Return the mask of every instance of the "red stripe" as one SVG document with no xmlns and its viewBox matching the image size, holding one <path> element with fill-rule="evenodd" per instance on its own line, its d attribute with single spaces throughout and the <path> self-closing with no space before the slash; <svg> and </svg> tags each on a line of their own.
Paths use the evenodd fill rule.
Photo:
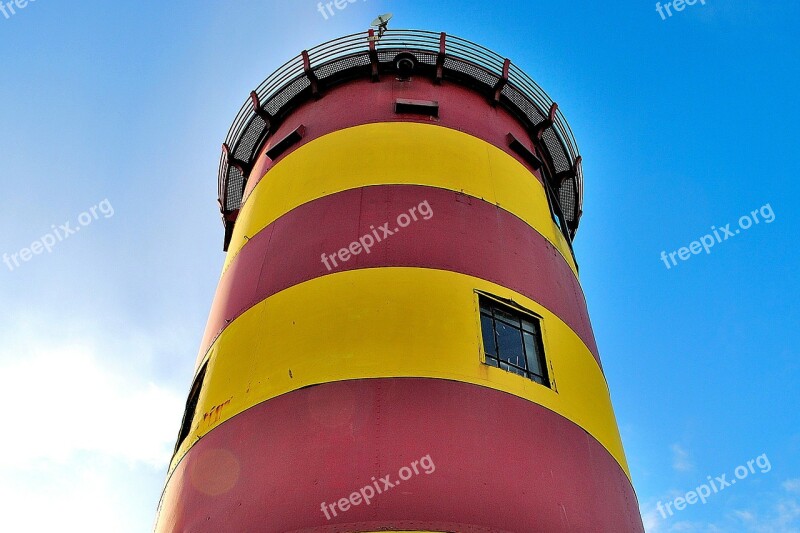
<svg viewBox="0 0 800 533">
<path fill-rule="evenodd" d="M 246 199 L 261 179 L 275 164 L 301 146 L 330 133 L 359 125 L 374 123 L 413 122 L 437 125 L 461 131 L 483 140 L 501 149 L 516 159 L 532 172 L 537 180 L 542 181 L 538 171 L 534 171 L 521 157 L 509 148 L 508 133 L 512 133 L 519 139 L 524 141 L 531 138 L 521 123 L 503 108 L 488 105 L 484 96 L 469 88 L 453 84 L 436 85 L 429 78 L 414 78 L 414 83 L 373 83 L 367 79 L 354 80 L 326 91 L 323 103 L 312 100 L 295 109 L 269 138 L 256 161 L 245 191 Z M 430 117 L 394 113 L 394 103 L 397 98 L 438 101 L 441 115 L 435 120 Z M 273 161 L 266 157 L 266 152 L 302 124 L 306 126 L 304 138 Z"/>
<path fill-rule="evenodd" d="M 297 207 L 249 239 L 220 280 L 201 347 L 200 359 L 228 323 L 260 301 L 284 289 L 329 273 L 362 268 L 404 266 L 438 269 L 462 273 L 491 281 L 527 296 L 552 311 L 577 333 L 600 363 L 583 293 L 578 281 L 565 260 L 552 244 L 520 219 L 490 203 L 445 189 L 412 185 L 381 185 L 349 190 L 327 196 Z M 391 221 L 389 229 L 394 230 L 397 216 L 426 200 L 434 214 L 429 220 L 419 219 L 373 247 L 370 254 L 362 253 L 333 269 L 329 272 L 321 260 L 321 253 L 334 254 L 386 222 Z"/>
<path fill-rule="evenodd" d="M 305 388 L 257 405 L 217 427 L 192 447 L 166 484 L 157 532 L 326 532 L 400 530 L 479 532 L 643 532 L 636 497 L 629 481 L 614 458 L 580 427 L 538 405 L 492 389 L 444 380 L 399 378 L 345 381 Z M 391 484 L 398 480 L 399 470 L 429 455 L 400 485 L 375 495 L 370 504 L 354 506 L 326 520 L 320 504 L 337 502 L 388 474 Z"/>
</svg>

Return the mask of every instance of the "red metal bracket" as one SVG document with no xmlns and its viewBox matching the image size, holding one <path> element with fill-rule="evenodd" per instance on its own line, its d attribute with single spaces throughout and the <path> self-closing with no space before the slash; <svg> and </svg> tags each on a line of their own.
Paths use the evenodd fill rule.
<svg viewBox="0 0 800 533">
<path fill-rule="evenodd" d="M 537 125 L 534 131 L 534 136 L 537 140 L 541 140 L 543 134 L 546 129 L 552 127 L 554 123 L 555 119 L 555 115 L 558 108 L 558 104 L 554 102 L 551 106 L 547 118 Z"/>
<path fill-rule="evenodd" d="M 379 64 L 377 52 L 376 47 L 376 40 L 375 33 L 373 29 L 368 29 L 369 55 L 372 69 L 371 74 L 371 78 L 374 83 L 380 81 L 378 68 Z"/>
<path fill-rule="evenodd" d="M 501 76 L 494 88 L 494 96 L 492 101 L 492 105 L 496 106 L 500 101 L 501 93 L 503 88 L 508 82 L 509 77 L 510 61 L 509 59 L 505 59 Z"/>
<path fill-rule="evenodd" d="M 303 66 L 305 75 L 307 76 L 310 82 L 312 95 L 316 98 L 320 98 L 319 90 L 319 86 L 318 79 L 316 75 L 311 68 L 309 55 L 306 49 L 302 51 Z"/>
<path fill-rule="evenodd" d="M 442 83 L 444 63 L 446 55 L 446 33 L 442 32 L 440 35 L 439 44 L 439 51 L 437 56 L 436 67 L 436 73 L 434 81 L 437 85 Z"/>
<path fill-rule="evenodd" d="M 260 99 L 256 91 L 251 91 L 250 96 L 251 101 L 254 112 L 265 121 L 267 130 L 271 129 L 273 117 L 261 106 Z"/>
<path fill-rule="evenodd" d="M 227 143 L 223 143 L 222 146 L 223 153 L 225 154 L 228 165 L 234 167 L 238 169 L 246 176 L 246 170 L 249 165 L 243 161 L 240 160 L 233 157 L 232 152 L 230 148 Z"/>
</svg>

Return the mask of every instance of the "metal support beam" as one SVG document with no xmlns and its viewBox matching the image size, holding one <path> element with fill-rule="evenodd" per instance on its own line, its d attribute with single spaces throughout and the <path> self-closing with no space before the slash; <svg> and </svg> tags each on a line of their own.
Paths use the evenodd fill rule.
<svg viewBox="0 0 800 533">
<path fill-rule="evenodd" d="M 371 78 L 372 82 L 376 82 L 380 81 L 379 72 L 379 64 L 377 52 L 376 47 L 376 40 L 375 33 L 373 29 L 369 29 L 368 34 L 369 50 L 369 54 L 371 65 Z"/>
<path fill-rule="evenodd" d="M 434 81 L 437 85 L 442 84 L 444 63 L 446 55 L 446 33 L 441 31 L 439 42 L 439 51 L 437 55 L 436 66 L 436 72 Z"/>
<path fill-rule="evenodd" d="M 310 62 L 309 55 L 307 50 L 303 50 L 302 55 L 304 72 L 310 82 L 312 95 L 318 100 L 321 96 L 319 90 L 319 81 L 316 75 L 311 67 Z"/>
<path fill-rule="evenodd" d="M 250 96 L 251 102 L 253 109 L 254 113 L 261 118 L 266 124 L 266 129 L 271 130 L 273 117 L 264 109 L 263 109 L 261 104 L 260 99 L 256 91 L 251 91 Z"/>
<path fill-rule="evenodd" d="M 547 118 L 537 125 L 535 130 L 534 135 L 537 140 L 540 140 L 545 130 L 553 126 L 554 125 L 556 110 L 557 112 L 558 107 L 557 103 L 553 102 L 549 111 Z"/>
<path fill-rule="evenodd" d="M 496 106 L 500 101 L 502 90 L 508 82 L 509 76 L 510 63 L 510 59 L 506 58 L 504 62 L 502 73 L 500 78 L 495 85 L 494 90 L 494 95 L 492 101 L 492 105 Z"/>
</svg>

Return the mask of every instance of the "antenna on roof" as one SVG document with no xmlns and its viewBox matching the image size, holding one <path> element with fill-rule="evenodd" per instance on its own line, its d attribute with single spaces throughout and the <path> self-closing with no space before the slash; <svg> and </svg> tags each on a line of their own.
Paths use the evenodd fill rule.
<svg viewBox="0 0 800 533">
<path fill-rule="evenodd" d="M 388 13 L 379 16 L 372 22 L 371 27 L 377 28 L 378 32 L 376 36 L 370 37 L 371 40 L 378 41 L 383 35 L 388 28 L 388 23 L 392 17 L 392 13 Z"/>
</svg>

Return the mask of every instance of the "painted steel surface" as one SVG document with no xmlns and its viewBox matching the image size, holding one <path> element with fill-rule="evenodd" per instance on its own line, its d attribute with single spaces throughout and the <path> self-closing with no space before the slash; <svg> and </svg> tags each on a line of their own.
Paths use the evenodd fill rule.
<svg viewBox="0 0 800 533">
<path fill-rule="evenodd" d="M 176 457 L 176 462 L 188 446 L 224 421 L 254 405 L 299 388 L 325 382 L 374 377 L 428 377 L 467 382 L 507 392 L 543 406 L 574 422 L 596 439 L 627 469 L 605 379 L 594 357 L 575 332 L 543 306 L 514 291 L 474 277 L 447 271 L 402 266 L 353 270 L 327 275 L 293 286 L 262 301 L 234 320 L 211 347 L 204 385 L 191 433 Z M 512 300 L 542 317 L 544 344 L 554 388 L 545 387 L 530 380 L 483 363 L 483 354 L 476 289 Z"/>
<path fill-rule="evenodd" d="M 196 444 L 169 480 L 157 531 L 235 533 L 328 532 L 390 530 L 420 530 L 493 533 L 643 532 L 634 493 L 629 481 L 613 457 L 579 427 L 548 410 L 508 394 L 473 385 L 442 380 L 409 378 L 354 380 L 306 388 L 262 403 L 225 423 Z M 354 506 L 327 519 L 320 505 L 340 499 L 389 474 L 391 483 L 398 479 L 398 469 L 427 454 L 436 468 L 429 474 L 421 472 L 374 497 L 369 505 Z"/>
<path fill-rule="evenodd" d="M 536 301 L 554 313 L 577 333 L 599 362 L 599 357 L 581 287 L 569 265 L 549 241 L 519 218 L 488 202 L 446 189 L 413 185 L 375 185 L 335 193 L 304 204 L 290 211 L 251 237 L 223 274 L 219 284 L 198 358 L 202 360 L 211 344 L 224 328 L 256 303 L 282 290 L 317 277 L 344 270 L 393 266 L 410 266 L 454 271 L 478 277 L 512 289 Z M 335 254 L 386 223 L 391 234 L 377 241 L 369 248 L 334 266 L 330 259 L 322 260 L 321 254 Z M 397 218 L 424 201 L 430 210 L 429 220 L 418 214 L 405 228 L 398 227 Z"/>
<path fill-rule="evenodd" d="M 541 182 L 541 173 L 533 169 L 509 147 L 507 135 L 511 133 L 519 139 L 526 139 L 528 134 L 523 126 L 504 108 L 488 106 L 484 97 L 465 87 L 450 84 L 445 88 L 426 78 L 418 78 L 412 83 L 397 81 L 376 84 L 366 80 L 356 80 L 341 86 L 334 87 L 326 92 L 324 110 L 314 101 L 301 105 L 276 129 L 262 149 L 255 163 L 245 190 L 245 200 L 260 181 L 272 167 L 297 149 L 314 140 L 330 133 L 365 124 L 401 122 L 414 122 L 439 126 L 463 132 L 483 140 L 518 160 Z M 440 108 L 438 117 L 395 112 L 395 101 L 400 98 L 436 102 Z M 300 125 L 309 125 L 304 137 L 273 161 L 264 154 Z M 353 106 L 354 102 L 370 101 L 370 105 Z"/>
<path fill-rule="evenodd" d="M 414 123 L 382 123 L 358 126 L 326 135 L 296 150 L 273 168 L 254 190 L 243 207 L 237 220 L 227 256 L 226 267 L 248 240 L 271 222 L 299 205 L 336 192 L 369 185 L 390 184 L 417 184 L 449 189 L 484 199 L 499 206 L 524 220 L 553 244 L 574 268 L 574 263 L 569 245 L 553 222 L 544 187 L 523 165 L 503 151 L 476 137 L 444 127 Z"/>
<path fill-rule="evenodd" d="M 247 163 L 230 154 L 221 168 L 249 175 L 242 206 L 222 207 L 233 232 L 197 361 L 198 379 L 159 507 L 157 532 L 482 532 L 641 532 L 642 523 L 570 242 L 554 220 L 553 208 L 535 161 L 510 148 L 511 139 L 530 150 L 547 127 L 511 114 L 515 108 L 491 105 L 477 87 L 384 75 L 329 85 L 318 100 L 300 102 L 268 128 L 268 136 L 250 136 Z M 481 293 L 517 306 L 539 318 L 549 383 L 544 385 L 485 363 L 479 307 Z M 349 506 L 343 498 L 426 455 L 436 470 L 410 477 L 366 504 Z M 394 112 L 398 99 L 436 101 L 437 117 Z M 265 155 L 293 131 L 296 141 L 272 159 Z M 579 175 L 565 171 L 547 174 L 554 187 Z M 416 207 L 418 216 L 401 225 L 398 217 Z M 324 504 L 339 501 L 339 513 L 329 515 Z M 364 235 L 376 236 L 366 254 Z"/>
</svg>

